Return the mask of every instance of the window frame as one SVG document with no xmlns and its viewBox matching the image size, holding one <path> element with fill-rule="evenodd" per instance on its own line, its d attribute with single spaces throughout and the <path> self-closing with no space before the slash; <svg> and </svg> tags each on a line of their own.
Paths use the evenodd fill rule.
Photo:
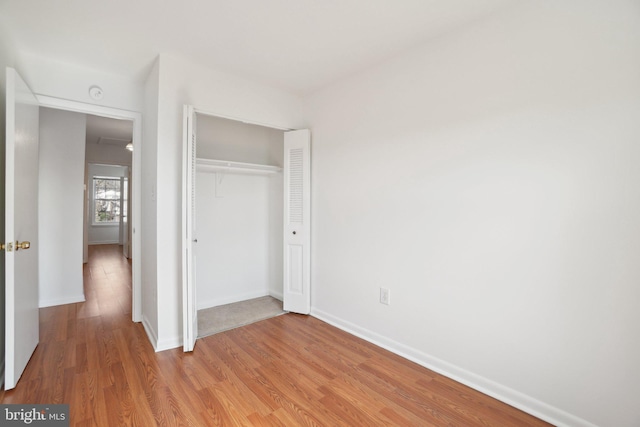
<svg viewBox="0 0 640 427">
<path fill-rule="evenodd" d="M 99 227 L 112 227 L 119 226 L 122 221 L 122 177 L 116 176 L 111 176 L 95 175 L 91 177 L 91 225 Z M 117 221 L 103 221 L 105 222 L 96 221 L 96 210 L 97 206 L 96 201 L 98 200 L 117 201 L 119 205 L 119 212 Z M 118 181 L 119 190 L 118 188 L 119 198 L 115 199 L 96 198 L 96 180 L 101 180 Z"/>
</svg>

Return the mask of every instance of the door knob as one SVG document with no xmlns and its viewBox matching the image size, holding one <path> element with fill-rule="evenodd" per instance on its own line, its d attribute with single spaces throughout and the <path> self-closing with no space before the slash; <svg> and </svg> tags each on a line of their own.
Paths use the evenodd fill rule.
<svg viewBox="0 0 640 427">
<path fill-rule="evenodd" d="M 16 241 L 16 251 L 21 249 L 25 249 L 25 250 L 30 248 L 30 242 L 28 241 L 20 242 Z"/>
</svg>

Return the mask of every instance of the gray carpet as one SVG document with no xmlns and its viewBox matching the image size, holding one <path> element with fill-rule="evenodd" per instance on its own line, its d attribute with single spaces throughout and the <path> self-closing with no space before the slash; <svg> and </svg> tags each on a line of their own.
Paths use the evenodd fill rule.
<svg viewBox="0 0 640 427">
<path fill-rule="evenodd" d="M 258 298 L 220 306 L 199 310 L 197 314 L 198 318 L 198 337 L 200 338 L 242 326 L 279 315 L 284 313 L 282 302 L 270 296 L 267 296 Z"/>
</svg>

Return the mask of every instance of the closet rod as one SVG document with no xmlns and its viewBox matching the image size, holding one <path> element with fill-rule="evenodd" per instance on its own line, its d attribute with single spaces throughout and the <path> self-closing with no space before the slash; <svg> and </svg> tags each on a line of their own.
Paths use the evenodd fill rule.
<svg viewBox="0 0 640 427">
<path fill-rule="evenodd" d="M 196 158 L 196 170 L 203 172 L 217 172 L 263 174 L 273 174 L 282 172 L 282 168 L 275 166 L 258 164 L 237 162 L 231 161 L 212 159 L 206 159 Z"/>
</svg>

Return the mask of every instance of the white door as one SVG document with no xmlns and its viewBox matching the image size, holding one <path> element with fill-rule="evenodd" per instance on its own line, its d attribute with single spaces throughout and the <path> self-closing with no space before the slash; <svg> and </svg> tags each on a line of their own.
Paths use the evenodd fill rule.
<svg viewBox="0 0 640 427">
<path fill-rule="evenodd" d="M 196 256 L 195 245 L 197 241 L 195 231 L 195 204 L 196 140 L 196 116 L 192 106 L 185 105 L 183 115 L 183 127 L 184 131 L 183 146 L 183 261 L 183 344 L 185 352 L 193 351 L 197 335 L 196 281 Z"/>
<path fill-rule="evenodd" d="M 6 159 L 5 202 L 5 377 L 5 389 L 11 389 L 15 387 L 39 341 L 38 284 L 38 164 L 39 130 L 39 107 L 36 99 L 20 76 L 11 68 L 7 68 L 6 107 Z"/>
<path fill-rule="evenodd" d="M 284 262 L 283 279 L 284 310 L 304 314 L 309 314 L 311 305 L 310 288 L 310 130 L 303 129 L 294 131 L 285 132 L 284 139 L 284 248 L 283 260 Z"/>
</svg>

